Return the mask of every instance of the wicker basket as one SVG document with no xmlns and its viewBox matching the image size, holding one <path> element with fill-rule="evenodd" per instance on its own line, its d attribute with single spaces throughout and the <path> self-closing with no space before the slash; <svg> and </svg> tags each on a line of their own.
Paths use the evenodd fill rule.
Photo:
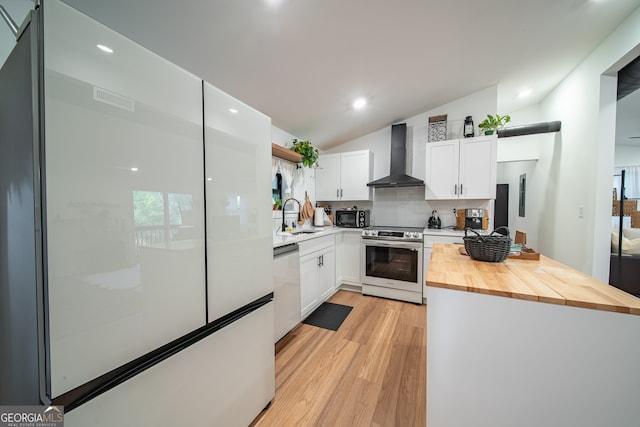
<svg viewBox="0 0 640 427">
<path fill-rule="evenodd" d="M 502 262 L 508 257 L 512 241 L 507 227 L 499 227 L 486 236 L 481 235 L 473 229 L 469 228 L 465 228 L 465 235 L 464 239 L 465 250 L 472 259 L 490 262 Z M 475 235 L 468 236 L 469 231 L 473 232 Z M 507 231 L 505 235 L 497 230 Z"/>
</svg>

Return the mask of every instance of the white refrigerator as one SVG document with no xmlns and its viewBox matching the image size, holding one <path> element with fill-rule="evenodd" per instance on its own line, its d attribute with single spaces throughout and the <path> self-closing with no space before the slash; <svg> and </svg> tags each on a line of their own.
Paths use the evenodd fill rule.
<svg viewBox="0 0 640 427">
<path fill-rule="evenodd" d="M 274 396 L 273 301 L 270 178 L 271 119 L 198 78 L 58 0 L 47 0 L 31 15 L 0 75 L 0 120 L 0 190 L 8 197 L 0 197 L 0 302 L 5 317 L 0 328 L 0 404 L 64 404 L 66 425 L 172 425 L 247 425 Z"/>
</svg>

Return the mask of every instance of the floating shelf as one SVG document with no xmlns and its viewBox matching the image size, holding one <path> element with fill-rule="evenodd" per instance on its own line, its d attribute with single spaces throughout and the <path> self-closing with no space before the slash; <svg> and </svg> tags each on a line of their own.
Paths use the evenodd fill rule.
<svg viewBox="0 0 640 427">
<path fill-rule="evenodd" d="M 272 156 L 273 156 L 295 163 L 300 163 L 302 158 L 302 154 L 297 153 L 291 150 L 276 144 L 272 143 Z"/>
</svg>

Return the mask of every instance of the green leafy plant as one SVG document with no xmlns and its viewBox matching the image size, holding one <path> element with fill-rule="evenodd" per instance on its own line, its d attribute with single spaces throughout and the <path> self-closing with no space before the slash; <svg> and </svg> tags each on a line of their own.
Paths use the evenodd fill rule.
<svg viewBox="0 0 640 427">
<path fill-rule="evenodd" d="M 318 163 L 319 150 L 313 147 L 309 141 L 301 141 L 297 139 L 294 139 L 293 142 L 292 150 L 302 155 L 302 162 L 303 166 L 311 168 Z"/>
<path fill-rule="evenodd" d="M 493 134 L 494 130 L 504 126 L 507 123 L 511 121 L 511 117 L 508 115 L 501 116 L 497 113 L 494 118 L 494 116 L 489 114 L 486 119 L 479 124 L 479 128 L 483 130 L 485 135 L 489 135 Z"/>
</svg>

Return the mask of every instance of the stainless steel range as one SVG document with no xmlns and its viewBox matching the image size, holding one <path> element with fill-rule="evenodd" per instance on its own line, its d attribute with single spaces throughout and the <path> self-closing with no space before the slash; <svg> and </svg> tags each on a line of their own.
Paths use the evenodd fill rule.
<svg viewBox="0 0 640 427">
<path fill-rule="evenodd" d="M 418 303 L 423 303 L 423 239 L 422 228 L 398 227 L 372 227 L 362 231 L 362 294 L 371 295 Z"/>
</svg>

